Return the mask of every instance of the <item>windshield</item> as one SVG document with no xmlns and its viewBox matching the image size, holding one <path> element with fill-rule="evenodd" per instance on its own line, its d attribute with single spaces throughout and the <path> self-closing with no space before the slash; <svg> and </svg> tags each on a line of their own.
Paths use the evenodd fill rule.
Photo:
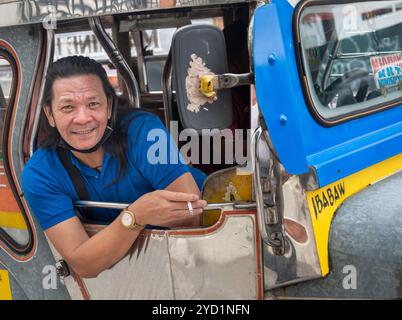
<svg viewBox="0 0 402 320">
<path fill-rule="evenodd" d="M 393 104 L 402 97 L 402 1 L 372 1 L 368 2 L 344 4 L 332 4 L 316 6 L 308 6 L 300 13 L 299 28 L 302 51 L 302 60 L 306 74 L 308 95 L 314 110 L 324 119 L 341 118 L 346 115 L 364 113 L 382 106 Z"/>
</svg>

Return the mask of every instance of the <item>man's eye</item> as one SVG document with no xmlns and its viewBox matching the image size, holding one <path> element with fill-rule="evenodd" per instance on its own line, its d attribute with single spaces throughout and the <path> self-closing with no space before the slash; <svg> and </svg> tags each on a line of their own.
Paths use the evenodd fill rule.
<svg viewBox="0 0 402 320">
<path fill-rule="evenodd" d="M 61 109 L 63 111 L 70 111 L 74 108 L 73 107 L 72 105 L 64 105 L 66 106 L 62 106 Z"/>
<path fill-rule="evenodd" d="M 89 102 L 89 107 L 94 108 L 100 105 L 99 104 L 98 102 L 91 102 L 90 104 Z"/>
</svg>

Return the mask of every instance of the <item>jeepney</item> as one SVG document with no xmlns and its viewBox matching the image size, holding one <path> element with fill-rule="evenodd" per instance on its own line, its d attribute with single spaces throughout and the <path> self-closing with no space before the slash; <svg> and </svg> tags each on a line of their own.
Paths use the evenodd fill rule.
<svg viewBox="0 0 402 320">
<path fill-rule="evenodd" d="M 402 298 L 402 217 L 402 1 L 354 1 L 274 0 L 270 1 L 204 0 L 117 0 L 65 1 L 0 0 L 0 125 L 1 131 L 0 164 L 0 299 L 273 299 L 296 298 Z M 209 203 L 203 215 L 203 227 L 144 231 L 121 261 L 95 278 L 82 279 L 65 263 L 41 230 L 21 191 L 20 178 L 24 165 L 35 150 L 38 137 L 44 79 L 49 63 L 61 56 L 79 52 L 102 60 L 119 94 L 131 101 L 133 106 L 151 110 L 159 115 L 173 135 L 179 135 L 178 130 L 189 129 L 198 137 L 205 138 L 204 130 L 240 129 L 251 133 L 242 138 L 247 156 L 243 162 L 236 159 L 224 167 L 210 161 L 192 164 L 209 173 L 201 194 Z M 204 71 L 196 74 L 196 93 L 202 101 L 190 101 L 188 81 L 193 66 Z M 123 208 L 125 204 L 77 201 L 75 207 L 92 206 Z M 93 235 L 105 226 L 86 223 L 87 234 Z"/>
</svg>

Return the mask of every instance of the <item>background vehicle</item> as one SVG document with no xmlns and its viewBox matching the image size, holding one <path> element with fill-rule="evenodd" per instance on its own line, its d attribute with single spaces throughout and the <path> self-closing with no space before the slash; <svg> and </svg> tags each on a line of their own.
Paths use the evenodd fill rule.
<svg viewBox="0 0 402 320">
<path fill-rule="evenodd" d="M 402 218 L 402 118 L 399 70 L 402 50 L 402 1 L 363 1 L 339 4 L 334 1 L 235 1 L 183 0 L 179 1 L 118 1 L 114 4 L 98 1 L 67 1 L 48 6 L 48 2 L 0 1 L 0 65 L 2 125 L 2 164 L 0 175 L 0 298 L 7 299 L 136 299 L 249 299 L 278 298 L 401 298 Z M 159 115 L 169 127 L 170 120 L 179 121 L 179 128 L 194 128 L 202 136 L 202 129 L 251 129 L 253 134 L 247 140 L 251 156 L 250 166 L 202 164 L 196 166 L 209 173 L 202 195 L 209 203 L 202 228 L 145 231 L 124 259 L 94 279 L 82 279 L 62 263 L 54 264 L 61 258 L 47 240 L 29 209 L 20 188 L 20 177 L 24 164 L 36 148 L 44 76 L 48 64 L 60 55 L 76 53 L 63 50 L 63 39 L 69 35 L 84 36 L 84 49 L 97 45 L 106 51 L 98 57 L 109 70 L 121 95 Z M 215 89 L 218 99 L 195 114 L 189 113 L 184 84 L 192 53 L 196 53 L 216 75 L 231 73 L 244 74 L 255 84 L 239 87 Z M 103 226 L 86 224 L 89 235 L 96 232 Z M 165 30 L 165 35 L 148 42 L 159 30 Z"/>
</svg>

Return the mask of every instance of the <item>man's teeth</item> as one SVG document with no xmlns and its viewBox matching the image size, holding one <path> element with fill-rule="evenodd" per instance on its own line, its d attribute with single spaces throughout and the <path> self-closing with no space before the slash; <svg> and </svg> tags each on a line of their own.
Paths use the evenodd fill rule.
<svg viewBox="0 0 402 320">
<path fill-rule="evenodd" d="M 74 133 L 79 134 L 87 134 L 93 131 L 95 129 L 89 129 L 91 130 L 81 131 L 77 131 Z"/>
</svg>

